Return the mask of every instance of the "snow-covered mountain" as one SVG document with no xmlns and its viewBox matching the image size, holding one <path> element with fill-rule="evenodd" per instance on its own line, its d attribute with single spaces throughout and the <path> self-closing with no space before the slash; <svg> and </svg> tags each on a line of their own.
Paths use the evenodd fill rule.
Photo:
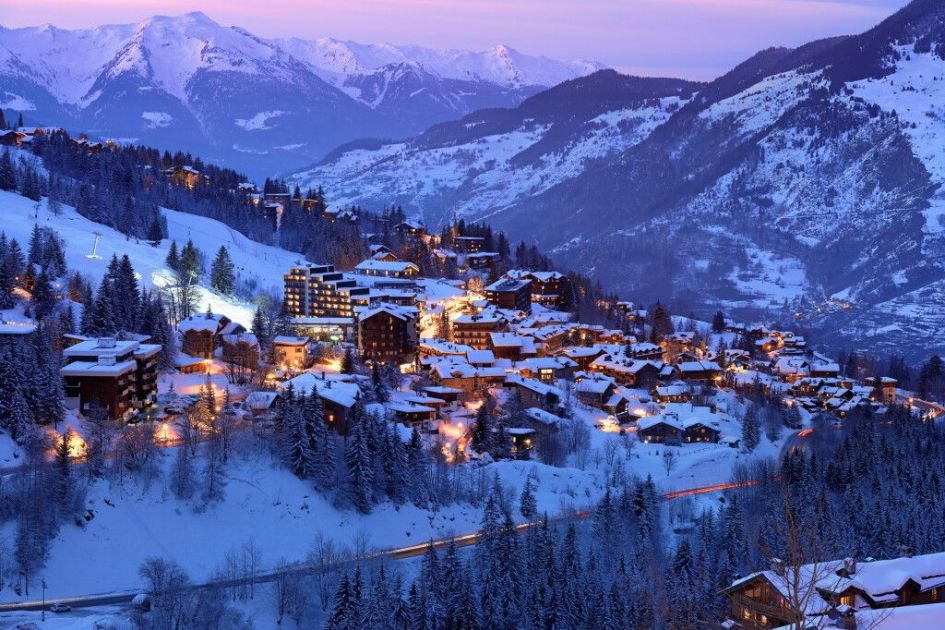
<svg viewBox="0 0 945 630">
<path fill-rule="evenodd" d="M 0 28 L 0 106 L 25 112 L 31 122 L 66 125 L 76 130 L 173 149 L 185 149 L 260 177 L 311 163 L 339 144 L 366 136 L 406 138 L 435 123 L 456 118 L 481 108 L 514 106 L 541 89 L 596 69 L 590 62 L 568 63 L 524 55 L 502 45 L 481 53 L 385 45 L 365 45 L 334 40 L 262 39 L 239 27 L 224 27 L 199 12 L 174 17 L 156 16 L 132 25 L 109 25 L 87 30 L 63 30 L 50 25 L 13 29 Z"/>
<path fill-rule="evenodd" d="M 842 337 L 858 338 L 857 344 L 919 354 L 945 345 L 945 205 L 945 5 L 939 0 L 917 0 L 864 35 L 815 42 L 799 48 L 764 50 L 715 81 L 702 85 L 635 79 L 604 71 L 568 82 L 530 98 L 516 109 L 473 113 L 458 122 L 439 125 L 410 140 L 394 143 L 359 143 L 334 151 L 323 163 L 294 177 L 300 184 L 321 183 L 342 202 L 398 204 L 422 211 L 432 224 L 450 217 L 485 218 L 519 238 L 537 241 L 569 266 L 593 273 L 624 294 L 642 299 L 663 297 L 695 309 L 722 306 L 747 318 L 765 314 L 799 320 L 843 344 Z"/>
</svg>

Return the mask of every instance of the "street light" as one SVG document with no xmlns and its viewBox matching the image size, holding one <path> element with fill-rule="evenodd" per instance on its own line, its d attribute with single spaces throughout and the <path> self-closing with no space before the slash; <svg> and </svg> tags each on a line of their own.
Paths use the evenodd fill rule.
<svg viewBox="0 0 945 630">
<path fill-rule="evenodd" d="M 41 579 L 42 596 L 41 617 L 41 621 L 45 621 L 45 610 L 46 612 L 45 603 L 45 591 L 47 587 L 46 583 L 44 578 Z"/>
</svg>

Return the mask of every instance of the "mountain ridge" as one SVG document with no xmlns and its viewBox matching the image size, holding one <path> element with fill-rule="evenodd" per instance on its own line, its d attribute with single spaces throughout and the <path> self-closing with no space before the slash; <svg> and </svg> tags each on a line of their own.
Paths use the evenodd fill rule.
<svg viewBox="0 0 945 630">
<path fill-rule="evenodd" d="M 945 4 L 918 0 L 864 34 L 819 40 L 794 49 L 772 48 L 757 53 L 714 81 L 691 86 L 673 100 L 607 103 L 623 78 L 603 71 L 577 80 L 592 118 L 570 121 L 525 114 L 526 107 L 545 99 L 550 110 L 567 111 L 567 83 L 530 98 L 512 110 L 474 112 L 457 122 L 437 125 L 408 140 L 336 152 L 334 160 L 295 174 L 292 182 L 324 185 L 340 204 L 395 203 L 421 212 L 432 225 L 459 215 L 467 220 L 486 218 L 499 229 L 553 251 L 561 264 L 593 274 L 629 298 L 648 300 L 663 298 L 692 309 L 723 307 L 745 317 L 795 319 L 839 343 L 856 337 L 886 351 L 934 343 L 945 324 L 945 315 L 927 307 L 929 298 L 945 299 L 945 158 Z"/>
<path fill-rule="evenodd" d="M 597 66 L 588 62 L 561 62 L 522 54 L 503 45 L 481 52 L 359 44 L 337 40 L 266 39 L 239 27 L 224 27 L 199 11 L 177 16 L 153 16 L 137 23 L 68 30 L 49 25 L 12 29 L 0 27 L 0 96 L 39 123 L 60 125 L 106 137 L 199 153 L 220 164 L 240 168 L 259 178 L 311 163 L 339 144 L 365 136 L 407 137 L 433 124 L 485 107 L 514 105 L 548 85 L 537 82 L 565 80 Z M 239 124 L 268 112 L 280 112 L 266 129 Z"/>
</svg>

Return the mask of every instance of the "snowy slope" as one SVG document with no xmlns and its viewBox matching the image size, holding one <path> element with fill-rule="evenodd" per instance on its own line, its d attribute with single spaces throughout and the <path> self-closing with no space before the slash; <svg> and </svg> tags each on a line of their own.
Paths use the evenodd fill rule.
<svg viewBox="0 0 945 630">
<path fill-rule="evenodd" d="M 128 254 L 144 286 L 159 287 L 166 283 L 169 273 L 164 263 L 171 240 L 164 240 L 155 248 L 148 243 L 129 240 L 119 232 L 78 215 L 73 208 L 63 205 L 61 216 L 52 215 L 42 203 L 35 218 L 36 204 L 30 200 L 9 192 L 0 191 L 0 210 L 3 216 L 1 230 L 10 238 L 15 238 L 25 246 L 35 223 L 55 229 L 65 241 L 67 265 L 98 282 L 106 271 L 112 255 Z M 299 263 L 300 255 L 252 241 L 225 225 L 210 219 L 164 209 L 170 237 L 181 245 L 191 238 L 204 255 L 208 265 L 220 246 L 226 246 L 233 258 L 238 280 L 254 282 L 260 291 L 282 292 L 283 283 L 282 276 L 289 267 Z M 204 284 L 199 291 L 199 311 L 208 307 L 246 325 L 251 323 L 252 307 L 249 303 L 220 296 L 208 290 Z M 97 258 L 90 258 L 96 233 L 102 234 L 96 250 Z"/>
</svg>

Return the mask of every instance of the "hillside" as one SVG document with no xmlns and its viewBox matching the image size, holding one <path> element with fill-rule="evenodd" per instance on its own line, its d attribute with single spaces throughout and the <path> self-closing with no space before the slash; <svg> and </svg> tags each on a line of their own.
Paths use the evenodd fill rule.
<svg viewBox="0 0 945 630">
<path fill-rule="evenodd" d="M 320 183 L 339 193 L 344 203 L 396 203 L 420 210 L 432 225 L 458 214 L 468 219 L 485 218 L 514 237 L 537 242 L 567 266 L 591 273 L 622 294 L 637 299 L 671 298 L 680 307 L 706 313 L 720 305 L 742 317 L 796 318 L 841 348 L 859 344 L 882 352 L 905 351 L 917 356 L 944 346 L 935 333 L 945 327 L 945 315 L 931 306 L 945 298 L 942 272 L 945 267 L 945 169 L 941 148 L 945 143 L 945 4 L 919 0 L 860 36 L 823 40 L 795 49 L 766 49 L 708 85 L 679 86 L 680 94 L 652 92 L 649 102 L 619 102 L 630 78 L 606 71 L 536 95 L 515 109 L 477 112 L 457 123 L 436 126 L 411 140 L 374 147 L 364 145 L 334 152 L 326 162 L 293 177 L 300 184 Z M 565 86 L 573 85 L 582 98 L 579 108 Z"/>
<path fill-rule="evenodd" d="M 113 255 L 128 254 L 144 285 L 148 287 L 161 287 L 170 275 L 164 263 L 172 240 L 176 240 L 179 246 L 191 238 L 205 256 L 206 268 L 220 246 L 226 246 L 234 261 L 238 280 L 252 285 L 259 291 L 281 292 L 284 271 L 300 260 L 300 255 L 252 241 L 225 225 L 211 219 L 166 209 L 161 210 L 167 220 L 169 236 L 157 246 L 127 238 L 113 229 L 80 216 L 73 208 L 63 205 L 59 216 L 49 212 L 44 203 L 39 205 L 15 193 L 0 191 L 0 207 L 4 218 L 0 231 L 24 244 L 28 243 L 34 224 L 51 227 L 61 236 L 66 246 L 66 260 L 68 267 L 90 277 L 97 286 Z M 209 306 L 214 312 L 224 314 L 236 321 L 248 323 L 252 320 L 252 305 L 245 301 L 221 296 L 210 291 L 205 284 L 198 288 L 199 303 L 197 311 L 203 312 Z M 95 258 L 90 258 L 96 239 L 96 234 L 100 234 Z"/>
</svg>

